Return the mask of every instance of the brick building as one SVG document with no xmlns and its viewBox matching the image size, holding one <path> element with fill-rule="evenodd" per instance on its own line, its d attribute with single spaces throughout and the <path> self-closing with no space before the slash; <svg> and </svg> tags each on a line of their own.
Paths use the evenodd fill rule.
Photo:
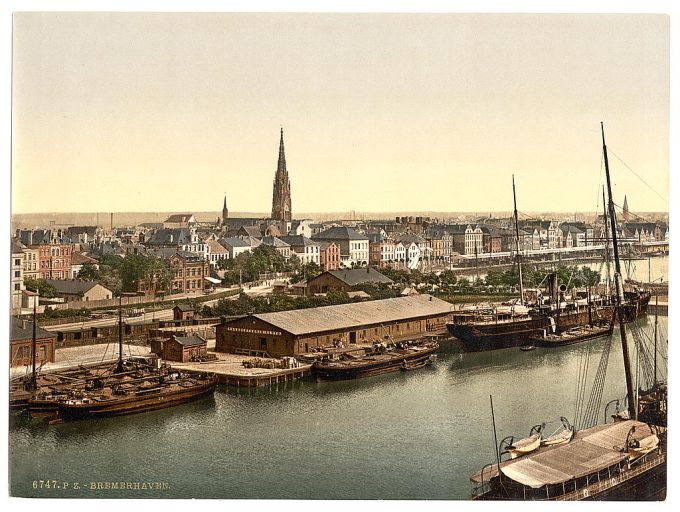
<svg viewBox="0 0 680 512">
<path fill-rule="evenodd" d="M 307 290 L 310 295 L 327 293 L 329 291 L 343 291 L 347 292 L 352 291 L 355 286 L 365 283 L 390 285 L 394 282 L 384 275 L 370 267 L 358 269 L 342 269 L 331 271 L 327 271 L 311 279 L 307 283 Z"/>
<path fill-rule="evenodd" d="M 333 242 L 319 242 L 319 248 L 320 264 L 323 269 L 327 271 L 339 269 L 340 261 L 340 250 L 338 245 Z"/>
<path fill-rule="evenodd" d="M 177 304 L 173 309 L 173 320 L 189 320 L 195 318 L 195 309 L 192 305 L 188 304 Z"/>
<path fill-rule="evenodd" d="M 198 255 L 194 253 L 184 252 L 178 252 L 169 258 L 171 265 L 175 271 L 175 276 L 172 282 L 172 293 L 200 293 L 209 288 L 210 283 L 204 278 L 210 276 L 209 262 Z"/>
<path fill-rule="evenodd" d="M 207 355 L 207 341 L 199 336 L 180 336 L 174 335 L 162 342 L 162 352 L 161 356 L 163 360 L 181 362 L 187 362 L 196 361 Z"/>
<path fill-rule="evenodd" d="M 32 337 L 33 323 L 26 320 L 22 320 L 12 316 L 11 322 L 10 345 L 10 367 L 24 366 L 28 366 L 32 364 Z M 55 361 L 55 356 L 56 334 L 50 332 L 43 329 L 38 326 L 36 329 L 36 365 Z"/>
</svg>

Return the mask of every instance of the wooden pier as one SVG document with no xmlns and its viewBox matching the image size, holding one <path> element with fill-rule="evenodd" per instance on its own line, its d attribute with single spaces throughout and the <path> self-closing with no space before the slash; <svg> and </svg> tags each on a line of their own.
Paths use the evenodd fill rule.
<svg viewBox="0 0 680 512">
<path fill-rule="evenodd" d="M 243 361 L 253 359 L 250 356 L 212 352 L 219 358 L 215 361 L 179 363 L 170 361 L 169 363 L 175 368 L 185 371 L 201 373 L 214 373 L 218 378 L 219 383 L 236 387 L 257 387 L 272 386 L 283 383 L 304 379 L 311 375 L 311 364 L 300 365 L 294 368 L 248 368 L 243 365 Z"/>
<path fill-rule="evenodd" d="M 218 381 L 223 384 L 238 387 L 256 387 L 271 386 L 292 381 L 304 379 L 310 376 L 311 372 L 311 365 L 306 365 L 303 367 L 288 369 L 283 369 L 270 373 L 258 375 L 245 375 L 222 373 L 218 373 Z"/>
</svg>

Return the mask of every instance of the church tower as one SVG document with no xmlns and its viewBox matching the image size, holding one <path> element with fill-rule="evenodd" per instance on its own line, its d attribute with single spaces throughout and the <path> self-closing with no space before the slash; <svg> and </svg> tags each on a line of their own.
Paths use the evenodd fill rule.
<svg viewBox="0 0 680 512">
<path fill-rule="evenodd" d="M 274 220 L 285 221 L 290 221 L 292 217 L 291 208 L 291 200 L 290 183 L 286 167 L 286 163 L 284 149 L 283 132 L 283 128 L 281 128 L 280 142 L 278 163 L 273 186 L 273 197 L 271 218 Z"/>
<path fill-rule="evenodd" d="M 225 222 L 228 217 L 228 211 L 226 198 L 226 194 L 225 194 L 222 212 L 222 225 L 225 225 Z"/>
<path fill-rule="evenodd" d="M 624 221 L 628 222 L 630 219 L 630 214 L 628 205 L 627 200 L 627 196 L 624 196 L 623 213 L 623 215 Z"/>
</svg>

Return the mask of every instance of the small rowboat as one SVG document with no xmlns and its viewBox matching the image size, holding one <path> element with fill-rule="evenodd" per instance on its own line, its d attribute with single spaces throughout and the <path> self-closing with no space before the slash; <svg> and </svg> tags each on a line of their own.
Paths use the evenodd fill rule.
<svg viewBox="0 0 680 512">
<path fill-rule="evenodd" d="M 575 430 L 574 428 L 565 417 L 561 417 L 560 419 L 562 423 L 563 429 L 556 431 L 551 435 L 546 438 L 542 439 L 541 446 L 551 446 L 565 444 L 570 442 L 574 436 Z"/>
<path fill-rule="evenodd" d="M 507 451 L 512 459 L 514 459 L 521 456 L 534 451 L 540 446 L 541 442 L 541 433 L 537 433 L 525 438 L 521 439 L 511 445 L 507 447 Z"/>
<path fill-rule="evenodd" d="M 632 441 L 628 445 L 627 451 L 630 455 L 632 459 L 638 458 L 652 451 L 658 446 L 659 442 L 657 435 L 651 434 L 641 439 Z"/>
<path fill-rule="evenodd" d="M 570 430 L 562 430 L 542 440 L 541 443 L 542 446 L 551 446 L 569 443 L 574 435 L 574 430 L 572 429 Z"/>
</svg>

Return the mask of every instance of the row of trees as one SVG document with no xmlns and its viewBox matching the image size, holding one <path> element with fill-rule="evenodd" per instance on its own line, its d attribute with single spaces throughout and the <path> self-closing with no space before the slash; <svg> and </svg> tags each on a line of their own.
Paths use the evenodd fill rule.
<svg viewBox="0 0 680 512">
<path fill-rule="evenodd" d="M 379 271 L 402 286 L 414 286 L 434 292 L 438 291 L 445 294 L 460 292 L 467 293 L 481 288 L 492 289 L 499 291 L 515 289 L 519 286 L 519 273 L 516 268 L 505 270 L 490 270 L 485 278 L 472 279 L 462 276 L 456 276 L 452 270 L 445 270 L 439 273 L 425 273 L 415 270 L 395 269 L 388 267 Z M 558 283 L 572 287 L 595 286 L 600 282 L 601 274 L 585 266 L 580 268 L 573 266 L 560 266 L 555 269 Z M 543 282 L 547 273 L 545 269 L 526 267 L 522 272 L 524 285 L 528 287 L 539 287 Z"/>
<path fill-rule="evenodd" d="M 276 294 L 265 297 L 251 297 L 242 292 L 236 300 L 224 299 L 219 300 L 214 306 L 204 305 L 196 305 L 197 309 L 204 316 L 212 317 L 217 316 L 233 316 L 257 313 L 273 312 L 343 304 L 353 302 L 360 302 L 359 298 L 350 298 L 346 292 L 338 291 L 330 291 L 325 296 L 303 297 L 296 297 L 280 294 Z"/>
<path fill-rule="evenodd" d="M 575 266 L 560 266 L 555 269 L 558 283 L 578 288 L 585 286 L 595 286 L 600 283 L 601 274 L 585 266 L 579 268 Z M 514 287 L 519 286 L 519 272 L 515 269 L 501 271 L 490 271 L 483 282 L 488 286 L 505 287 Z M 522 276 L 524 285 L 530 287 L 537 287 L 541 285 L 545 279 L 546 275 L 545 270 L 529 267 L 523 269 Z"/>
<path fill-rule="evenodd" d="M 317 263 L 302 264 L 301 260 L 294 254 L 286 260 L 273 246 L 262 245 L 249 252 L 240 253 L 235 259 L 226 259 L 218 261 L 218 268 L 226 271 L 222 282 L 227 285 L 257 281 L 261 275 L 270 272 L 287 273 L 291 274 L 291 282 L 294 283 L 315 277 L 323 271 Z"/>
</svg>

